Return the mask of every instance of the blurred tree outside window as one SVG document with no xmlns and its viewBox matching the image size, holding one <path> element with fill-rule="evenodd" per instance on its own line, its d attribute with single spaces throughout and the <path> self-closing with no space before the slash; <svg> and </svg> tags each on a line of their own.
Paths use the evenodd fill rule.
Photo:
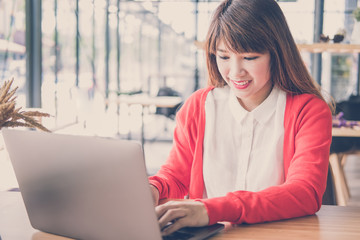
<svg viewBox="0 0 360 240">
<path fill-rule="evenodd" d="M 20 106 L 26 106 L 25 87 L 26 71 L 25 73 L 26 65 L 25 36 L 25 0 L 0 0 L 0 84 L 4 83 L 4 81 L 9 79 L 14 78 L 14 86 L 18 86 L 17 95 L 17 104 Z"/>
<path fill-rule="evenodd" d="M 185 100 L 197 88 L 207 86 L 207 76 L 204 52 L 195 46 L 194 41 L 204 41 L 213 10 L 218 6 L 221 0 L 185 0 L 175 1 L 155 0 L 151 1 L 139 0 L 42 0 L 42 107 L 56 118 L 56 125 L 63 125 L 77 118 L 90 118 L 99 122 L 95 117 L 109 122 L 107 126 L 114 129 L 119 123 L 112 119 L 119 115 L 125 117 L 131 109 L 116 104 L 116 100 L 119 95 L 135 92 L 142 92 L 155 96 L 161 87 L 167 86 L 179 92 Z M 0 81 L 15 77 L 15 84 L 19 86 L 19 103 L 25 106 L 25 80 L 26 76 L 25 27 L 25 0 L 0 0 Z M 330 92 L 336 99 L 351 94 L 356 84 L 357 55 L 347 54 L 334 55 L 330 54 L 323 54 L 323 67 L 322 82 L 326 91 Z M 278 1 L 284 13 L 290 28 L 297 43 L 312 43 L 314 34 L 314 18 L 315 0 Z M 344 28 L 348 33 L 343 43 L 347 43 L 352 29 L 351 12 L 357 0 L 326 0 L 325 4 L 324 21 L 324 34 L 332 37 L 338 29 Z M 306 65 L 311 69 L 311 59 L 309 53 L 302 53 Z M 346 86 L 346 92 L 338 90 Z"/>
</svg>

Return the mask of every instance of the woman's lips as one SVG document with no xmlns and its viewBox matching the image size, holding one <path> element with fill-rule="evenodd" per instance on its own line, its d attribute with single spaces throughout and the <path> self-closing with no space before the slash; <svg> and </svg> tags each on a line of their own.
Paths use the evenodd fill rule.
<svg viewBox="0 0 360 240">
<path fill-rule="evenodd" d="M 235 88 L 240 89 L 244 89 L 248 87 L 251 81 L 252 80 L 237 81 L 231 80 L 231 81 L 233 84 Z"/>
</svg>

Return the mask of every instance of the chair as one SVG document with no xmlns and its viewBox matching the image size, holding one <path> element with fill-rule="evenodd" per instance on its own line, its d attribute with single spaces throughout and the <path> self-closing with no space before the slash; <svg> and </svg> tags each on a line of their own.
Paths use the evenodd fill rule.
<svg viewBox="0 0 360 240">
<path fill-rule="evenodd" d="M 176 106 L 171 108 L 161 107 L 157 107 L 156 110 L 156 114 L 162 115 L 173 120 L 175 119 L 175 116 L 180 107 L 181 107 L 182 103 L 180 103 Z M 158 92 L 157 95 L 158 96 L 181 96 L 181 94 L 169 87 L 161 87 Z"/>
<path fill-rule="evenodd" d="M 334 181 L 331 170 L 330 166 L 329 165 L 328 172 L 327 183 L 325 192 L 324 193 L 322 200 L 322 204 L 325 205 L 337 205 L 334 186 Z"/>
<path fill-rule="evenodd" d="M 332 179 L 331 183 L 328 182 L 330 188 L 333 188 L 336 194 L 336 201 L 337 205 L 346 205 L 350 195 L 348 187 L 345 176 L 343 170 L 344 164 L 345 166 L 347 156 L 351 154 L 360 154 L 360 138 L 352 137 L 333 137 L 331 146 L 330 151 L 330 170 L 329 175 Z M 342 113 L 345 120 L 354 121 L 360 121 L 360 96 L 351 96 L 348 100 L 337 103 L 336 110 L 336 114 Z M 327 190 L 331 192 L 331 189 Z"/>
<path fill-rule="evenodd" d="M 169 130 L 172 129 L 171 124 L 174 124 L 175 117 L 177 112 L 180 108 L 182 106 L 183 102 L 182 102 L 172 107 L 156 107 L 155 114 L 156 115 L 165 117 L 164 118 L 164 124 L 163 129 L 161 134 L 163 137 L 156 136 L 153 140 L 157 140 L 158 141 L 161 139 L 167 141 L 172 139 L 172 132 Z M 163 96 L 168 96 L 181 97 L 181 94 L 169 87 L 160 87 L 157 94 L 158 97 Z M 171 121 L 170 123 L 168 122 Z"/>
</svg>

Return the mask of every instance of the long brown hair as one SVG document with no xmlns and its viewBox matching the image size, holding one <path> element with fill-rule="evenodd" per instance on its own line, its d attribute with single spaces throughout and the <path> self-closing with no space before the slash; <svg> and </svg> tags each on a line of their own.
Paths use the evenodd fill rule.
<svg viewBox="0 0 360 240">
<path fill-rule="evenodd" d="M 209 84 L 216 87 L 222 87 L 227 84 L 221 76 L 217 67 L 216 58 L 216 54 L 218 43 L 222 40 L 230 51 L 241 53 L 242 52 L 257 52 L 261 53 L 270 52 L 270 64 L 271 78 L 274 84 L 287 93 L 294 94 L 311 93 L 324 100 L 318 86 L 310 75 L 304 63 L 287 24 L 284 14 L 277 3 L 273 0 L 225 0 L 218 6 L 213 15 L 206 39 L 205 46 L 206 59 L 209 76 Z"/>
</svg>

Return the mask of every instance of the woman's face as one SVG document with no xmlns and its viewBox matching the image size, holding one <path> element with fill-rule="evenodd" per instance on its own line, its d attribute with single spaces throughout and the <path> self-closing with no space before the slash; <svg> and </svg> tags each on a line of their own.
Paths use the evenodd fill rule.
<svg viewBox="0 0 360 240">
<path fill-rule="evenodd" d="M 242 53 L 232 52 L 227 49 L 222 40 L 217 47 L 216 57 L 217 65 L 220 73 L 223 78 L 237 97 L 242 106 L 249 111 L 253 110 L 265 100 L 270 93 L 272 88 L 272 83 L 270 79 L 270 56 L 269 52 L 263 53 L 254 53 L 256 52 Z"/>
</svg>

